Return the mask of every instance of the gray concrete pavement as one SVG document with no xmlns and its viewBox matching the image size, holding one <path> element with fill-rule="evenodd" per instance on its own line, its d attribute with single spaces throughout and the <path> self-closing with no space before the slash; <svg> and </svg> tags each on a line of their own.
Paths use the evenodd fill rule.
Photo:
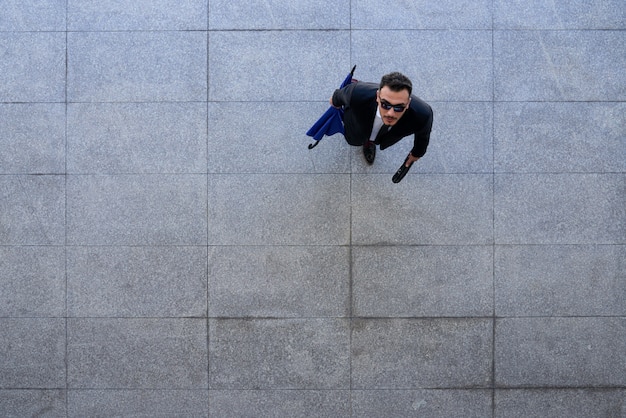
<svg viewBox="0 0 626 418">
<path fill-rule="evenodd" d="M 622 1 L 453 0 L 382 3 L 369 0 L 270 1 L 196 0 L 3 0 L 0 15 L 0 415 L 65 417 L 126 416 L 248 417 L 626 417 L 626 72 L 626 9 Z M 414 81 L 415 93 L 431 104 L 436 114 L 429 151 L 400 184 L 390 179 L 410 148 L 410 139 L 379 153 L 372 167 L 337 134 L 310 151 L 305 131 L 327 107 L 330 93 L 356 63 L 355 79 L 377 81 L 386 71 L 403 71 Z"/>
</svg>

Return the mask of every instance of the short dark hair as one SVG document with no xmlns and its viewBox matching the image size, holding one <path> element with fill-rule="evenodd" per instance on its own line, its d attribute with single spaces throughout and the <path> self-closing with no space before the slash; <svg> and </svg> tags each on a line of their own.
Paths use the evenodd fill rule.
<svg viewBox="0 0 626 418">
<path fill-rule="evenodd" d="M 409 96 L 412 94 L 412 83 L 409 78 L 402 74 L 398 72 L 393 72 L 383 76 L 381 80 L 379 88 L 381 89 L 386 86 L 390 89 L 395 92 L 401 91 L 405 89 L 408 90 Z"/>
</svg>

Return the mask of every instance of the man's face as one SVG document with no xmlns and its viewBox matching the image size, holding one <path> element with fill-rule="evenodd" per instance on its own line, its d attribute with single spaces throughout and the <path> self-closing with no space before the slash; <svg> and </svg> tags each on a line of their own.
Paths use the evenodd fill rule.
<svg viewBox="0 0 626 418">
<path fill-rule="evenodd" d="M 398 92 L 392 90 L 387 86 L 385 86 L 377 91 L 377 100 L 381 116 L 385 125 L 391 126 L 395 125 L 405 112 L 409 105 L 410 101 L 410 96 L 407 89 L 405 89 Z"/>
</svg>

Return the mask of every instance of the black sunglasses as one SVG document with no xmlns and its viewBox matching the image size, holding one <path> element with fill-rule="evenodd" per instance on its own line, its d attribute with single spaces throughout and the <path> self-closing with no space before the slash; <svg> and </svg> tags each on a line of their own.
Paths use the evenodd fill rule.
<svg viewBox="0 0 626 418">
<path fill-rule="evenodd" d="M 389 110 L 393 108 L 394 112 L 400 113 L 404 111 L 406 107 L 406 105 L 393 105 L 388 102 L 385 100 L 381 99 L 380 102 L 382 108 L 386 110 Z"/>
</svg>

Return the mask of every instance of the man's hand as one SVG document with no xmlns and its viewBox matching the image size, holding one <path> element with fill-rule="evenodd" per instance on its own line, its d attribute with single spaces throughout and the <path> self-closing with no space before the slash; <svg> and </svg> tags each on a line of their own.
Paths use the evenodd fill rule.
<svg viewBox="0 0 626 418">
<path fill-rule="evenodd" d="M 330 104 L 331 106 L 336 108 L 339 109 L 342 107 L 340 106 L 335 106 L 333 102 L 333 96 L 331 96 L 329 102 L 330 100 Z"/>
<path fill-rule="evenodd" d="M 415 162 L 420 159 L 418 157 L 414 157 L 411 153 L 409 153 L 405 163 L 406 168 L 407 167 L 409 167 Z"/>
<path fill-rule="evenodd" d="M 392 182 L 395 183 L 399 183 L 405 176 L 408 172 L 412 164 L 419 159 L 418 157 L 414 157 L 411 153 L 409 153 L 404 162 L 392 177 Z"/>
</svg>

